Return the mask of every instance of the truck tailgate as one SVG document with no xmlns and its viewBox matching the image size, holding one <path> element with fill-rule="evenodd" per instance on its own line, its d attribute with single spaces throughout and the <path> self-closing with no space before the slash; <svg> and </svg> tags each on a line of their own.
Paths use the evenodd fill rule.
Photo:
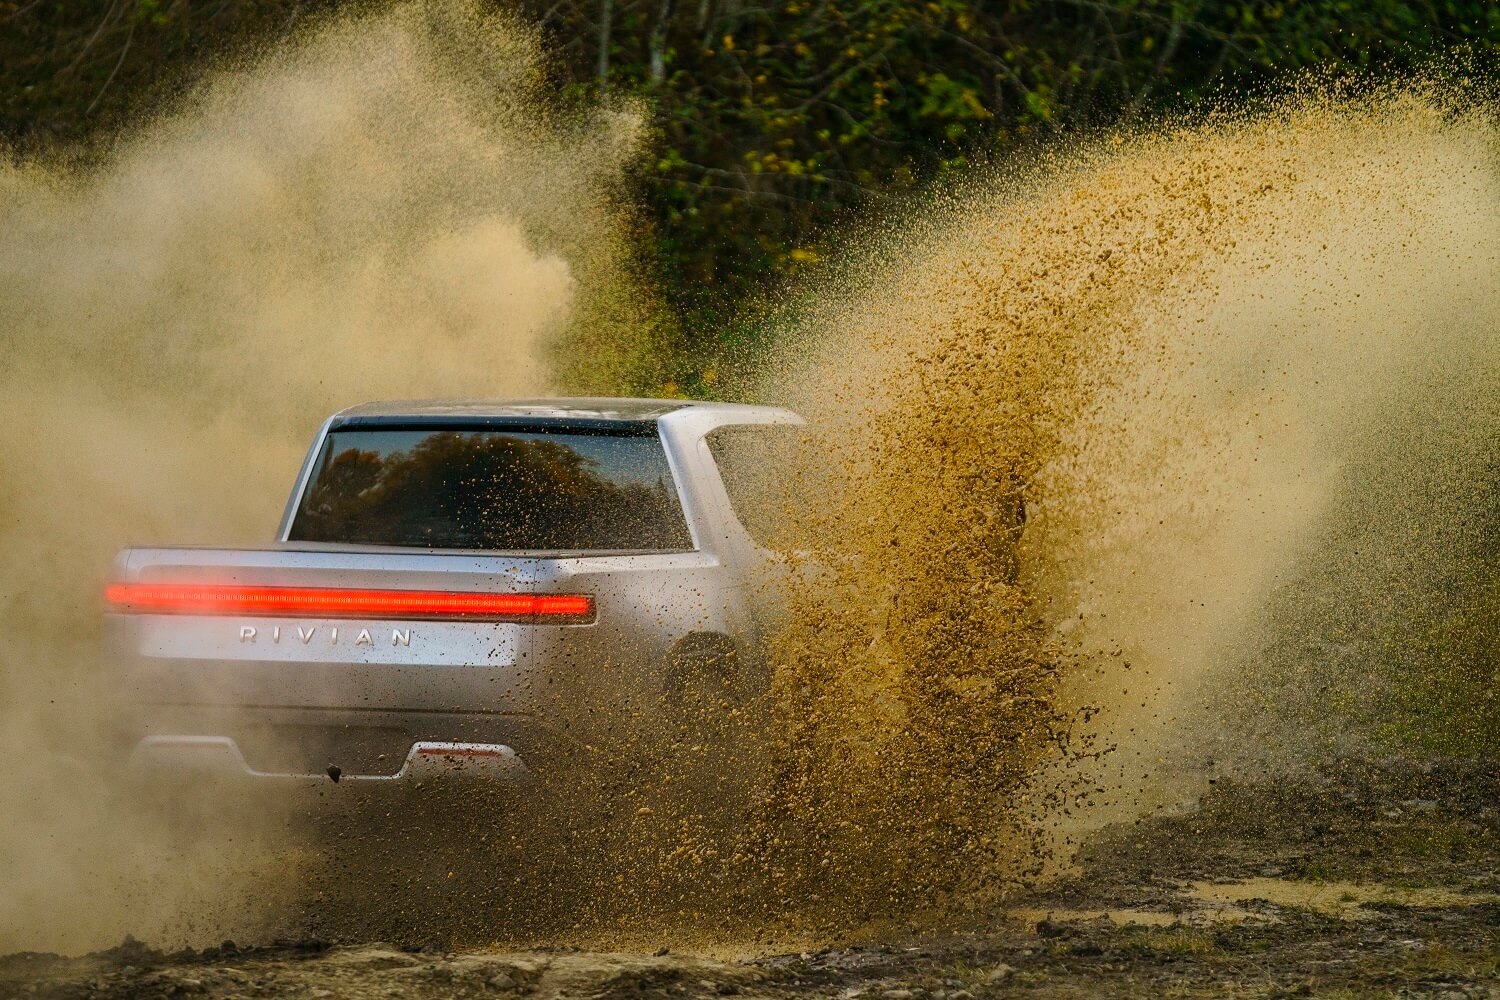
<svg viewBox="0 0 1500 1000">
<path fill-rule="evenodd" d="M 291 546 L 250 550 L 167 548 L 126 550 L 117 561 L 113 604 L 105 620 L 105 644 L 129 700 L 142 704 L 277 708 L 492 712 L 524 712 L 530 699 L 527 670 L 531 627 L 525 621 L 461 611 L 446 616 L 401 600 L 384 606 L 361 595 L 448 595 L 461 607 L 467 595 L 535 595 L 541 559 L 494 554 L 434 553 L 408 550 L 339 550 Z M 153 595 L 189 592 L 192 587 L 237 598 L 226 607 L 150 601 Z M 266 595 L 292 595 L 292 601 L 264 601 Z M 346 606 L 329 608 L 331 594 Z"/>
</svg>

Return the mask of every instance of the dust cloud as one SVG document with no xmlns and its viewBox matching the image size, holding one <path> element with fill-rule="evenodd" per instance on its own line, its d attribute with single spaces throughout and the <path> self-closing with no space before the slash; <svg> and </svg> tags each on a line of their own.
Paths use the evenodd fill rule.
<svg viewBox="0 0 1500 1000">
<path fill-rule="evenodd" d="M 537 44 L 530 30 L 472 4 L 410 4 L 309 29 L 295 44 L 225 68 L 102 155 L 83 162 L 7 160 L 0 168 L 0 463 L 0 683 L 5 777 L 0 780 L 0 952 L 23 948 L 76 950 L 116 943 L 126 932 L 166 942 L 249 930 L 256 916 L 245 895 L 274 896 L 285 875 L 265 870 L 222 875 L 224 846 L 197 842 L 121 791 L 102 696 L 108 665 L 95 662 L 99 594 L 114 551 L 124 544 L 268 542 L 305 443 L 328 412 L 366 399 L 540 393 L 556 378 L 560 342 L 589 351 L 599 380 L 649 321 L 647 297 L 633 283 L 615 181 L 636 147 L 641 123 L 628 109 L 570 116 L 547 110 Z"/>
</svg>

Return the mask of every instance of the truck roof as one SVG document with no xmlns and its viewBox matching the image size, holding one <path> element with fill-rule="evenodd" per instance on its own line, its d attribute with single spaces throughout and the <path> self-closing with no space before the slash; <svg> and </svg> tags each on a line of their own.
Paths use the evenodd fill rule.
<svg viewBox="0 0 1500 1000">
<path fill-rule="evenodd" d="M 611 397 L 556 397 L 487 400 L 475 399 L 447 399 L 380 401 L 365 403 L 342 410 L 333 417 L 334 423 L 368 418 L 441 417 L 477 418 L 498 417 L 570 418 L 594 421 L 651 421 L 678 410 L 691 409 L 708 414 L 723 415 L 782 412 L 776 408 L 742 404 L 669 399 L 620 398 Z"/>
</svg>

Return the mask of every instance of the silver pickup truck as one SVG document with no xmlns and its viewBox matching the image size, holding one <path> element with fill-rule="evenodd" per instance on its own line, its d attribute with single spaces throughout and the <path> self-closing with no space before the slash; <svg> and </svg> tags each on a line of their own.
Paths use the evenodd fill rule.
<svg viewBox="0 0 1500 1000">
<path fill-rule="evenodd" d="M 191 768 L 262 778 L 387 783 L 453 771 L 514 778 L 563 750 L 613 741 L 622 746 L 643 732 L 682 722 L 687 701 L 717 710 L 753 696 L 759 685 L 760 598 L 775 588 L 771 557 L 736 514 L 734 456 L 757 454 L 736 444 L 802 422 L 794 413 L 769 407 L 632 398 L 375 403 L 344 410 L 326 421 L 308 453 L 273 545 L 257 549 L 137 548 L 121 552 L 106 594 L 105 653 L 126 705 L 123 737 L 134 761 L 148 768 Z M 739 472 L 750 480 L 765 473 L 748 457 Z"/>
</svg>

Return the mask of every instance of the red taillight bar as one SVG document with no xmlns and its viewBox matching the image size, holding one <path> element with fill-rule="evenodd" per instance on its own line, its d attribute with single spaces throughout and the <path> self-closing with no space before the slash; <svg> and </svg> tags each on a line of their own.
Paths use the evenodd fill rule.
<svg viewBox="0 0 1500 1000">
<path fill-rule="evenodd" d="M 592 621 L 594 614 L 594 599 L 589 595 L 493 593 L 160 583 L 116 583 L 106 587 L 106 600 L 115 610 L 151 614 L 290 616 L 503 621 L 573 623 Z"/>
</svg>

